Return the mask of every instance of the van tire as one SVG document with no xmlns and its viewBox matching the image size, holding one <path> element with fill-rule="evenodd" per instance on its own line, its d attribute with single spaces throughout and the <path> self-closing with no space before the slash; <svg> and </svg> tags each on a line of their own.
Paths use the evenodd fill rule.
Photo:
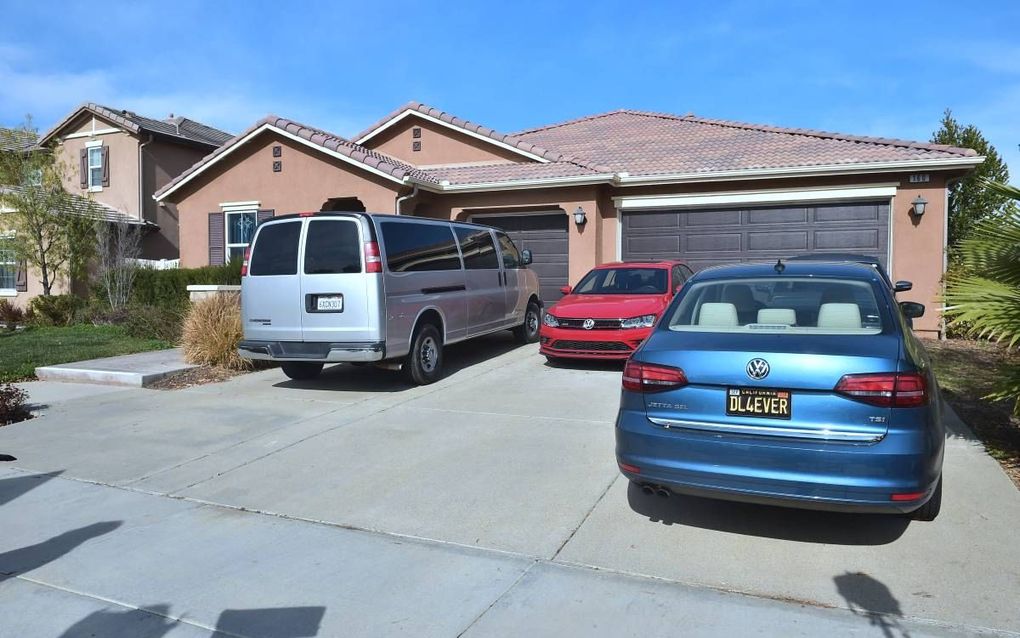
<svg viewBox="0 0 1020 638">
<path fill-rule="evenodd" d="M 296 380 L 307 380 L 312 379 L 318 376 L 323 368 L 323 363 L 305 362 L 283 362 L 281 365 L 284 374 L 291 379 Z"/>
<path fill-rule="evenodd" d="M 942 478 L 940 477 L 933 494 L 925 504 L 911 513 L 911 518 L 915 520 L 929 522 L 934 521 L 940 512 L 942 496 Z"/>
<path fill-rule="evenodd" d="M 430 323 L 426 323 L 419 326 L 414 335 L 410 351 L 407 356 L 404 366 L 405 375 L 410 382 L 419 385 L 428 385 L 442 378 L 443 351 L 442 338 L 436 326 Z"/>
<path fill-rule="evenodd" d="M 523 323 L 513 329 L 513 333 L 517 342 L 523 344 L 536 343 L 539 339 L 539 335 L 542 316 L 542 311 L 538 304 L 532 300 L 527 306 Z"/>
</svg>

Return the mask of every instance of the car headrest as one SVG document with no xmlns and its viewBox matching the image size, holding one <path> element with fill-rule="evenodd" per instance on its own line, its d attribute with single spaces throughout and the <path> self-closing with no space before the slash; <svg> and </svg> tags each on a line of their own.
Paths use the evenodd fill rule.
<svg viewBox="0 0 1020 638">
<path fill-rule="evenodd" d="M 857 304 L 851 303 L 825 303 L 820 306 L 817 321 L 817 327 L 827 329 L 848 330 L 859 329 L 862 327 L 860 310 Z"/>
<path fill-rule="evenodd" d="M 721 327 L 738 327 L 738 318 L 735 305 L 730 303 L 718 303 L 710 302 L 702 304 L 699 312 L 698 325 L 702 326 Z"/>
<path fill-rule="evenodd" d="M 762 324 L 770 324 L 774 325 L 781 324 L 792 326 L 796 324 L 796 314 L 794 309 L 780 308 L 767 308 L 765 309 L 760 309 L 757 314 L 757 323 Z"/>
</svg>

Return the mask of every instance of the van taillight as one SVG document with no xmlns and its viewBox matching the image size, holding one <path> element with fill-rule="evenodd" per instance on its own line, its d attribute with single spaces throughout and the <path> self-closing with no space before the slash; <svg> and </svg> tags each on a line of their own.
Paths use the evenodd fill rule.
<svg viewBox="0 0 1020 638">
<path fill-rule="evenodd" d="M 628 361 L 623 372 L 623 388 L 635 392 L 659 392 L 678 388 L 687 385 L 688 381 L 682 369 L 633 361 Z"/>
<path fill-rule="evenodd" d="M 382 266 L 378 243 L 376 242 L 368 242 L 364 244 L 364 255 L 366 270 L 367 273 L 382 273 Z"/>
<path fill-rule="evenodd" d="M 927 404 L 929 400 L 926 377 L 918 373 L 880 373 L 878 374 L 854 374 L 844 375 L 839 381 L 834 389 L 835 392 L 854 400 L 881 407 L 919 407 Z"/>
<path fill-rule="evenodd" d="M 251 245 L 245 248 L 240 274 L 242 277 L 247 276 L 248 272 L 251 253 Z"/>
</svg>

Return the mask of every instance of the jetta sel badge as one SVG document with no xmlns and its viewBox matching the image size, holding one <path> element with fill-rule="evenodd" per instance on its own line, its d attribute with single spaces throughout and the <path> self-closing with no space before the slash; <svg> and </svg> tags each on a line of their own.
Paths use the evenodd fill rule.
<svg viewBox="0 0 1020 638">
<path fill-rule="evenodd" d="M 761 358 L 755 358 L 749 361 L 745 369 L 748 376 L 753 379 L 760 380 L 768 376 L 770 371 L 770 367 L 767 361 Z"/>
</svg>

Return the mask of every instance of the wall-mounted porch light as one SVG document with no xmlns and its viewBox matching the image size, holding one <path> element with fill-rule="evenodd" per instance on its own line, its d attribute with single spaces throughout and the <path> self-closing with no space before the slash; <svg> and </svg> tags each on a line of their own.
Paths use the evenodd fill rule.
<svg viewBox="0 0 1020 638">
<path fill-rule="evenodd" d="M 574 220 L 576 225 L 581 226 L 586 223 L 586 214 L 582 207 L 578 206 L 574 213 Z"/>
<path fill-rule="evenodd" d="M 927 202 L 920 194 L 912 202 L 912 211 L 915 216 L 919 217 L 923 216 Z"/>
</svg>

